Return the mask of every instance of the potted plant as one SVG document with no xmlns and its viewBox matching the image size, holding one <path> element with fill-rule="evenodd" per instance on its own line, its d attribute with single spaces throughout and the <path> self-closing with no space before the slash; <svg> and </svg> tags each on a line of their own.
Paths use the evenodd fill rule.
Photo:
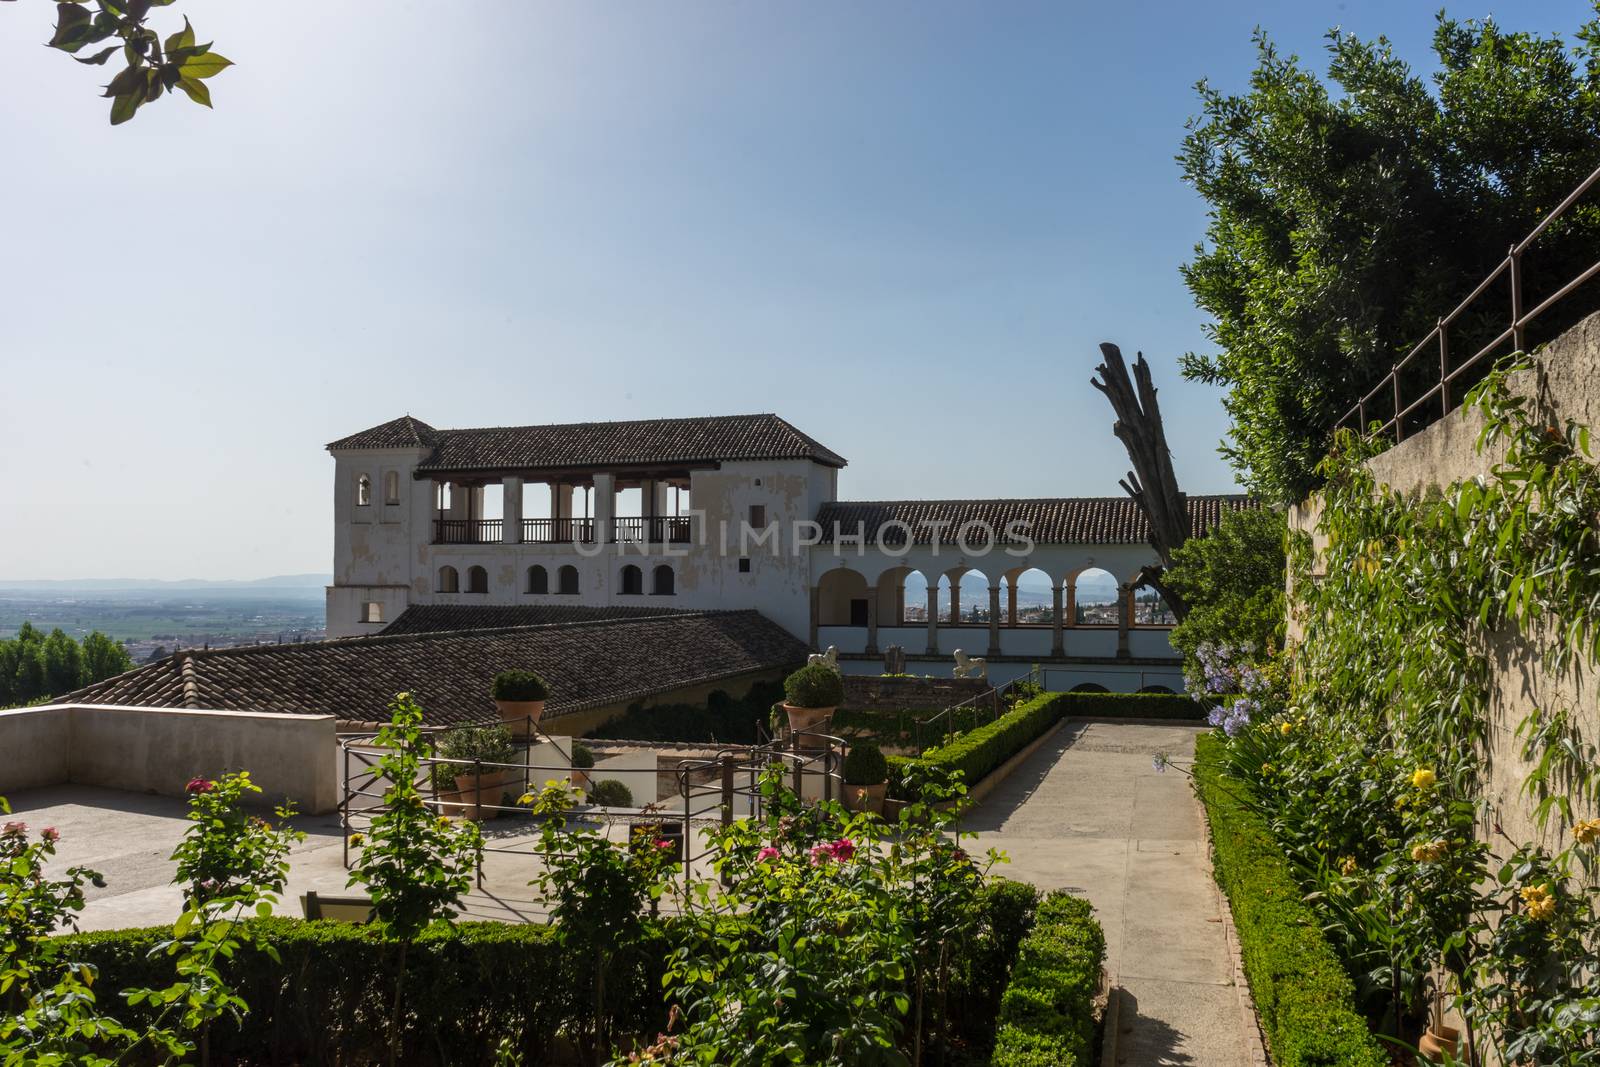
<svg viewBox="0 0 1600 1067">
<path fill-rule="evenodd" d="M 458 763 L 439 763 L 434 766 L 435 784 L 446 813 L 478 820 L 498 816 L 498 811 L 485 811 L 485 806 L 499 805 L 506 786 L 514 782 L 520 784 L 521 772 L 515 768 L 490 765 L 477 774 L 472 766 Z M 439 756 L 451 760 L 475 760 L 489 765 L 519 762 L 520 756 L 506 725 L 467 727 L 448 731 L 439 746 Z"/>
<path fill-rule="evenodd" d="M 785 700 L 783 707 L 792 733 L 824 729 L 843 698 L 843 680 L 838 671 L 821 663 L 813 663 L 799 669 L 787 677 L 784 682 Z M 802 746 L 808 748 L 821 747 L 822 743 L 808 738 L 802 738 Z"/>
<path fill-rule="evenodd" d="M 591 777 L 587 772 L 595 766 L 595 758 L 592 750 L 580 742 L 575 741 L 572 745 L 570 756 L 572 771 L 570 777 L 570 782 L 573 788 L 589 792 L 591 785 Z"/>
<path fill-rule="evenodd" d="M 881 814 L 887 790 L 888 763 L 879 746 L 871 742 L 859 742 L 851 745 L 845 757 L 842 770 L 844 806 L 850 810 Z"/>
<path fill-rule="evenodd" d="M 535 726 L 542 715 L 548 695 L 548 689 L 542 677 L 535 672 L 527 670 L 507 670 L 496 674 L 492 684 L 491 695 L 503 720 L 525 719 Z"/>
</svg>

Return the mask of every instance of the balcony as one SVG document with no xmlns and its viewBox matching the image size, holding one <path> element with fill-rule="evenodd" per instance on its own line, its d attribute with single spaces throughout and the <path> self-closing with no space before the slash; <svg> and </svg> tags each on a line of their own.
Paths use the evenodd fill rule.
<svg viewBox="0 0 1600 1067">
<path fill-rule="evenodd" d="M 503 530 L 502 519 L 476 519 L 470 520 L 448 519 L 434 519 L 434 544 L 469 544 L 498 543 L 503 540 Z"/>
<path fill-rule="evenodd" d="M 692 544 L 692 520 L 690 516 L 616 518 L 611 521 L 611 541 L 621 543 Z M 595 543 L 597 531 L 597 520 L 586 518 L 559 519 L 536 518 L 521 520 L 521 542 L 535 544 Z M 433 544 L 494 544 L 503 542 L 504 525 L 502 519 L 452 519 L 434 518 Z"/>
<path fill-rule="evenodd" d="M 522 543 L 592 543 L 595 539 L 594 520 L 585 518 L 549 519 L 522 519 Z"/>
</svg>

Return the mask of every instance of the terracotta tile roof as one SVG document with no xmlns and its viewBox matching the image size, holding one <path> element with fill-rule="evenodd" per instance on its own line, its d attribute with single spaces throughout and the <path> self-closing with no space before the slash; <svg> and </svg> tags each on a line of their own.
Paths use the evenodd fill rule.
<svg viewBox="0 0 1600 1067">
<path fill-rule="evenodd" d="M 969 528 L 968 544 L 987 543 L 987 528 L 996 531 L 1002 542 L 1019 543 L 1002 535 L 1011 522 L 1028 523 L 1028 535 L 1038 544 L 1138 544 L 1147 541 L 1148 524 L 1133 499 L 1122 497 L 972 500 L 876 501 L 842 501 L 824 504 L 818 514 L 824 544 L 855 536 L 861 527 L 869 544 L 879 541 L 878 530 L 895 521 L 910 527 L 912 544 L 931 544 L 936 534 L 942 543 L 950 543 L 964 523 L 977 523 L 981 526 Z M 1226 511 L 1260 507 L 1255 497 L 1236 495 L 1189 496 L 1187 501 L 1192 531 L 1200 534 L 1214 528 Z M 907 543 L 906 529 L 892 524 L 883 531 L 882 543 L 895 545 Z"/>
<path fill-rule="evenodd" d="M 399 418 L 354 434 L 328 444 L 326 448 L 346 450 L 398 448 L 420 448 L 431 447 L 435 444 L 438 433 L 434 428 L 408 415 Z"/>
<path fill-rule="evenodd" d="M 546 678 L 552 693 L 545 715 L 551 718 L 597 706 L 639 700 L 664 691 L 713 682 L 754 671 L 790 667 L 805 662 L 805 644 L 755 611 L 728 611 L 476 630 L 355 638 L 313 643 L 186 651 L 62 697 L 59 702 L 322 714 L 363 722 L 387 719 L 385 707 L 396 691 L 415 693 L 431 725 L 480 721 L 496 716 L 489 694 L 493 675 L 505 669 L 533 669 Z"/>
<path fill-rule="evenodd" d="M 742 415 L 470 429 L 434 430 L 406 417 L 331 443 L 329 449 L 417 447 L 400 423 L 409 421 L 422 428 L 416 434 L 434 449 L 415 469 L 426 473 L 529 469 L 574 469 L 595 467 L 703 463 L 720 461 L 806 459 L 828 466 L 843 467 L 847 461 L 775 414 Z M 399 442 L 389 445 L 374 443 L 388 440 Z"/>
<path fill-rule="evenodd" d="M 447 631 L 506 628 L 534 625 L 662 616 L 682 613 L 682 609 L 637 607 L 587 606 L 568 604 L 539 604 L 534 605 L 410 605 L 380 633 L 386 636 Z"/>
</svg>

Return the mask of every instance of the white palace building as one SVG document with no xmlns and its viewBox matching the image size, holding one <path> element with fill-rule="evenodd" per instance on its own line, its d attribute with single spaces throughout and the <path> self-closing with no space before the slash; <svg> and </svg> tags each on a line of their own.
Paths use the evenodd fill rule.
<svg viewBox="0 0 1600 1067">
<path fill-rule="evenodd" d="M 1141 567 L 1155 561 L 1138 507 L 1124 497 L 994 500 L 838 501 L 837 477 L 846 460 L 774 414 L 597 423 L 441 430 L 407 416 L 335 441 L 334 584 L 327 591 L 327 628 L 330 638 L 380 633 L 409 608 L 425 606 L 604 609 L 621 614 L 647 609 L 692 611 L 754 609 L 818 650 L 834 646 L 847 673 L 878 674 L 888 646 L 901 646 L 912 674 L 950 675 L 955 651 L 987 658 L 990 678 L 1002 681 L 1043 665 L 1053 690 L 1091 684 L 1115 691 L 1182 687 L 1164 606 L 1134 585 Z M 1228 510 L 1255 506 L 1246 495 L 1189 497 L 1191 532 L 1204 534 Z"/>
</svg>

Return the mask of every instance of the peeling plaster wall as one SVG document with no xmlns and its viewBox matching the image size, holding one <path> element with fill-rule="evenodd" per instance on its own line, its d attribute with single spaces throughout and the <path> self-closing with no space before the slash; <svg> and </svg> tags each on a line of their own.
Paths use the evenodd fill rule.
<svg viewBox="0 0 1600 1067">
<path fill-rule="evenodd" d="M 1563 673 L 1545 668 L 1542 652 L 1559 637 L 1552 631 L 1525 637 L 1514 631 L 1486 635 L 1481 648 L 1491 663 L 1493 679 L 1488 697 L 1487 794 L 1502 826 L 1515 840 L 1561 843 L 1558 834 L 1541 835 L 1531 816 L 1534 803 L 1521 795 L 1521 787 L 1531 767 L 1521 756 L 1515 729 L 1532 708 L 1571 708 L 1583 735 L 1592 742 L 1600 738 L 1600 678 L 1593 664 L 1579 663 Z M 1503 446 L 1479 453 L 1475 445 L 1484 421 L 1475 410 L 1459 409 L 1446 418 L 1366 462 L 1376 481 L 1410 497 L 1436 493 L 1456 482 L 1485 477 L 1503 457 Z M 1560 426 L 1569 418 L 1600 433 L 1600 313 L 1576 325 L 1536 355 L 1533 367 L 1510 378 L 1512 392 L 1535 399 L 1537 409 L 1549 424 Z M 1326 543 L 1314 533 L 1322 502 L 1315 497 L 1290 510 L 1291 528 L 1312 534 L 1319 552 Z M 1290 641 L 1302 636 L 1291 618 Z"/>
</svg>

